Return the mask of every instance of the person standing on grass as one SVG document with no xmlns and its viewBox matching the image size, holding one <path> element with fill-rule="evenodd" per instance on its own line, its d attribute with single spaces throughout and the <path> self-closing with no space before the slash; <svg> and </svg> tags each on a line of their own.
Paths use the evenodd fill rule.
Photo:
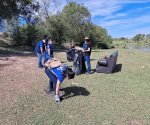
<svg viewBox="0 0 150 125">
<path fill-rule="evenodd" d="M 91 44 L 90 39 L 87 35 L 85 38 L 85 41 L 83 45 L 84 58 L 86 62 L 87 66 L 87 74 L 91 74 L 91 65 L 90 61 L 91 49 Z"/>
<path fill-rule="evenodd" d="M 50 80 L 49 83 L 49 90 L 45 92 L 49 94 L 50 93 L 53 91 L 54 91 L 55 97 L 55 102 L 60 103 L 59 90 L 60 92 L 61 84 L 65 78 L 69 79 L 73 79 L 75 75 L 76 74 L 72 71 L 73 70 L 66 65 L 67 64 L 62 64 L 59 60 L 52 58 L 54 59 L 49 59 L 45 64 L 46 67 L 45 70 L 46 75 L 48 76 Z"/>
<path fill-rule="evenodd" d="M 54 45 L 52 40 L 50 38 L 48 42 L 49 46 L 49 50 L 50 56 L 52 58 L 54 58 Z"/>
<path fill-rule="evenodd" d="M 35 49 L 36 55 L 37 53 L 38 61 L 38 68 L 43 68 L 42 62 L 42 58 L 44 54 L 45 47 L 44 43 L 45 44 L 47 39 L 47 35 L 44 35 L 43 38 L 43 40 L 41 40 L 38 42 L 37 43 Z"/>
<path fill-rule="evenodd" d="M 45 49 L 44 58 L 45 56 L 44 61 L 44 63 L 48 60 L 54 57 L 53 53 L 54 49 L 54 47 L 52 43 L 52 40 L 50 38 L 47 42 L 46 40 Z"/>
<path fill-rule="evenodd" d="M 69 50 L 67 52 L 67 61 L 73 61 L 75 56 L 75 43 L 73 42 L 72 41 L 69 47 Z"/>
<path fill-rule="evenodd" d="M 50 46 L 49 41 L 50 40 L 46 41 L 45 46 L 44 59 L 44 64 L 49 58 L 50 60 Z"/>
</svg>

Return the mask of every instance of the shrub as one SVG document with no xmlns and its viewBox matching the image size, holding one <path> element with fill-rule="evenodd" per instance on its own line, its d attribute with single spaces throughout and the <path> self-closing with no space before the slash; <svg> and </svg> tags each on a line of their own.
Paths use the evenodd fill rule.
<svg viewBox="0 0 150 125">
<path fill-rule="evenodd" d="M 8 33 L 6 32 L 3 33 L 3 38 L 5 38 L 9 37 Z"/>
</svg>

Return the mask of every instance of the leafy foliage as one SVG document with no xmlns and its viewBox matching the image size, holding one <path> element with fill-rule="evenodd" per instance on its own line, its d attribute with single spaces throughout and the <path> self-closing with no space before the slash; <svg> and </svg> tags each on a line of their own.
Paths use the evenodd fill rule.
<svg viewBox="0 0 150 125">
<path fill-rule="evenodd" d="M 57 13 L 53 14 L 48 13 L 48 9 L 45 2 L 43 4 L 43 10 L 45 10 L 46 11 L 42 13 L 46 15 L 40 16 L 40 13 L 38 16 L 34 16 L 34 12 L 38 10 L 38 4 L 36 4 L 31 0 L 18 1 L 16 0 L 16 4 L 17 2 L 19 3 L 17 7 L 16 13 L 14 15 L 16 16 L 11 15 L 10 17 L 13 16 L 13 18 L 9 21 L 11 22 L 9 26 L 11 30 L 8 31 L 11 32 L 13 39 L 16 45 L 26 45 L 31 46 L 36 40 L 40 39 L 40 35 L 47 34 L 57 43 L 60 44 L 64 42 L 73 42 L 79 45 L 83 44 L 84 38 L 86 35 L 90 36 L 92 43 L 93 46 L 99 46 L 99 43 L 103 43 L 107 45 L 108 47 L 112 42 L 112 37 L 108 35 L 107 30 L 99 26 L 94 25 L 91 21 L 91 15 L 88 9 L 82 5 L 72 2 L 68 3 L 62 10 L 63 11 L 58 11 Z M 27 23 L 25 26 L 20 26 L 18 18 L 16 15 L 23 16 L 24 20 L 25 18 Z M 16 23 L 14 24 L 13 19 Z"/>
<path fill-rule="evenodd" d="M 70 3 L 64 7 L 64 8 L 62 12 L 62 17 L 63 23 L 65 27 L 65 35 L 64 35 L 66 39 L 67 40 L 71 41 L 75 41 L 76 43 L 80 43 L 83 39 L 85 35 L 85 34 L 89 34 L 88 24 L 89 24 L 91 20 L 91 16 L 89 11 L 88 10 L 88 9 L 81 5 L 73 2 Z"/>
<path fill-rule="evenodd" d="M 105 48 L 108 48 L 110 44 L 111 45 L 112 44 L 112 40 L 111 36 L 109 36 L 106 30 L 106 29 L 103 28 L 99 26 L 93 25 L 93 26 L 91 33 L 93 42 L 94 40 L 94 45 L 97 45 L 95 46 L 100 47 L 100 43 L 106 44 L 108 46 Z"/>
<path fill-rule="evenodd" d="M 144 39 L 145 35 L 146 34 L 138 34 L 134 36 L 133 39 L 135 41 L 139 41 Z"/>
<path fill-rule="evenodd" d="M 37 11 L 39 8 L 39 3 L 31 0 L 2 0 L 0 6 L 0 15 L 1 19 L 0 21 L 1 23 L 2 19 L 13 19 L 11 18 L 21 16 L 23 17 L 28 21 L 30 22 L 31 20 L 31 18 L 35 11 Z"/>
<path fill-rule="evenodd" d="M 22 45 L 32 46 L 36 41 L 37 40 L 39 40 L 43 34 L 41 31 L 42 30 L 37 29 L 39 28 L 35 26 L 37 25 L 27 24 L 23 26 L 19 26 L 18 24 L 18 20 L 16 19 L 12 19 L 14 20 L 10 20 L 7 25 L 9 27 L 7 27 L 11 37 L 12 37 L 13 41 L 13 44 L 17 46 Z"/>
</svg>

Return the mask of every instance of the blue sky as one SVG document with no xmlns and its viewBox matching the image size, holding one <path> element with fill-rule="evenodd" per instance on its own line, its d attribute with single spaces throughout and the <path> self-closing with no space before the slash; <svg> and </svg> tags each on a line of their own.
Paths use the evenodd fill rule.
<svg viewBox="0 0 150 125">
<path fill-rule="evenodd" d="M 101 26 L 107 29 L 108 33 L 113 37 L 126 37 L 131 38 L 135 35 L 139 33 L 150 34 L 150 0 L 67 0 L 68 1 L 74 1 L 83 5 L 88 8 L 92 16 L 92 22 L 97 25 Z M 66 0 L 61 0 L 60 1 L 60 3 L 62 7 L 65 5 L 66 5 Z"/>
</svg>

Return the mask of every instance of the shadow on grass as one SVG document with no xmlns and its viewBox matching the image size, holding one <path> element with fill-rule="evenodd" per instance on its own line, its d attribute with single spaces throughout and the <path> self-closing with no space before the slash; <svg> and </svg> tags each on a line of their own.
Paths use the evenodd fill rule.
<svg viewBox="0 0 150 125">
<path fill-rule="evenodd" d="M 35 52 L 34 51 L 33 47 L 21 46 L 16 47 L 14 46 L 5 46 L 1 47 L 0 45 L 0 57 L 5 57 L 20 56 L 29 56 L 33 57 L 37 56 Z M 53 51 L 56 53 L 62 52 L 66 52 L 66 50 L 64 49 L 58 49 Z"/>
<path fill-rule="evenodd" d="M 32 56 L 33 57 L 37 55 L 33 52 L 21 51 L 10 50 L 6 50 L 0 49 L 0 57 L 6 57 L 19 56 Z"/>
<path fill-rule="evenodd" d="M 67 63 L 67 61 L 61 61 L 61 63 Z"/>
<path fill-rule="evenodd" d="M 63 88 L 64 92 L 64 95 L 61 96 L 62 100 L 65 99 L 70 98 L 76 96 L 86 96 L 90 95 L 90 92 L 85 88 L 76 86 L 73 86 L 69 87 Z"/>
<path fill-rule="evenodd" d="M 90 59 L 90 61 L 94 61 L 99 59 Z"/>
<path fill-rule="evenodd" d="M 114 73 L 121 72 L 122 66 L 122 64 L 117 64 L 113 72 Z"/>
</svg>

